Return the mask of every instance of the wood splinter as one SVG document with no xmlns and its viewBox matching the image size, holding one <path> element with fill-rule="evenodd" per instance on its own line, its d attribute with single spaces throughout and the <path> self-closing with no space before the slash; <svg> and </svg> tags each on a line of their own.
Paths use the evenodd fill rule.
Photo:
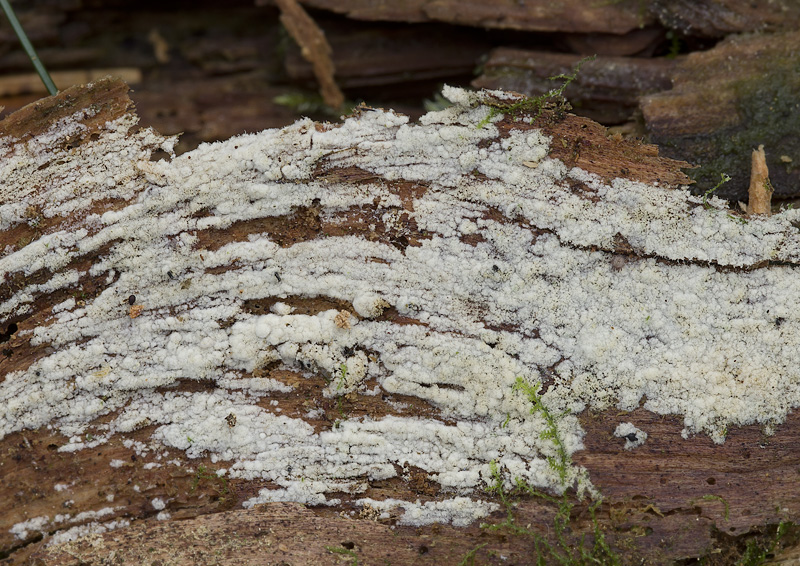
<svg viewBox="0 0 800 566">
<path fill-rule="evenodd" d="M 749 189 L 749 198 L 747 208 L 747 215 L 764 214 L 771 215 L 771 199 L 773 191 L 772 185 L 769 179 L 769 173 L 765 158 L 764 145 L 759 145 L 758 149 L 752 151 L 751 172 L 751 177 Z"/>
</svg>

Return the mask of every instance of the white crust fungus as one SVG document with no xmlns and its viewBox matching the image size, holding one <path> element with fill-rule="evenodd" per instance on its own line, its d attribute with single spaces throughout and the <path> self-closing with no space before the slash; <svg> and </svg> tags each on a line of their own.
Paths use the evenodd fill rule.
<svg viewBox="0 0 800 566">
<path fill-rule="evenodd" d="M 648 436 L 646 432 L 638 428 L 630 422 L 619 423 L 614 432 L 614 436 L 618 438 L 625 438 L 624 450 L 631 450 L 645 443 Z"/>
</svg>

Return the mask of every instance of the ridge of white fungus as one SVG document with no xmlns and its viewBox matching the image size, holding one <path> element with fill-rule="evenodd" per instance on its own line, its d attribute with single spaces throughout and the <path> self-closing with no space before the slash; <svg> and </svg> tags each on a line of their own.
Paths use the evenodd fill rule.
<svg viewBox="0 0 800 566">
<path fill-rule="evenodd" d="M 7 248 L 0 256 L 0 275 L 62 270 L 74 257 L 107 247 L 90 269 L 91 276 L 107 276 L 108 288 L 88 303 L 65 300 L 34 333 L 32 342 L 52 349 L 25 371 L 8 374 L 0 385 L 0 435 L 49 424 L 76 440 L 94 418 L 120 411 L 107 427 L 110 436 L 157 424 L 152 441 L 226 464 L 228 477 L 266 479 L 283 487 L 248 502 L 288 499 L 327 504 L 326 492 L 359 489 L 362 480 L 394 477 L 396 465 L 416 465 L 453 493 L 465 494 L 492 481 L 489 463 L 495 459 L 507 480 L 518 477 L 536 488 L 564 489 L 545 459 L 557 452 L 540 434 L 546 424 L 513 385 L 519 375 L 533 384 L 554 366 L 544 403 L 556 412 L 609 407 L 634 410 L 645 396 L 648 411 L 683 414 L 686 435 L 701 431 L 722 443 L 727 426 L 779 422 L 800 402 L 800 313 L 794 306 L 800 287 L 795 265 L 800 257 L 799 210 L 741 222 L 728 216 L 713 197 L 710 211 L 689 193 L 616 178 L 612 183 L 548 157 L 551 139 L 537 130 L 513 131 L 501 140 L 481 103 L 489 95 L 446 88 L 454 107 L 425 115 L 417 125 L 391 112 L 368 110 L 336 127 L 318 128 L 309 120 L 208 145 L 168 161 L 150 162 L 151 150 L 173 144 L 148 129 L 128 134 L 136 119 L 123 117 L 69 155 L 51 140 L 66 137 L 78 126 L 68 120 L 14 149 L 0 164 L 0 230 L 30 221 L 25 212 L 31 205 L 47 217 L 75 215 L 75 228 L 49 234 L 18 250 Z M 406 214 L 431 237 L 403 250 L 358 236 L 321 237 L 282 248 L 263 234 L 210 251 L 195 248 L 197 230 L 229 227 L 236 221 L 289 214 L 316 201 L 325 215 L 361 205 L 401 206 L 400 200 L 380 183 L 354 185 L 311 178 L 320 163 L 356 167 L 390 180 L 420 181 L 428 187 Z M 385 392 L 416 396 L 433 403 L 452 424 L 430 418 L 351 418 L 332 430 L 316 433 L 308 423 L 256 405 L 257 400 L 291 387 L 272 380 L 240 377 L 274 360 L 292 368 L 310 367 L 334 377 L 347 364 L 345 391 L 366 391 L 365 381 L 375 379 Z M 350 302 L 362 317 L 337 326 L 335 310 L 305 316 L 278 305 L 271 314 L 255 315 L 242 310 L 245 299 L 325 296 Z M 67 271 L 48 282 L 20 289 L 0 306 L 0 317 L 27 310 L 37 294 L 67 288 L 85 273 Z M 582 448 L 583 431 L 573 415 L 558 422 L 568 455 Z M 184 379 L 215 380 L 216 391 L 191 393 L 156 391 Z M 642 257 L 620 265 L 608 251 L 620 233 Z M 103 198 L 129 200 L 123 208 L 83 218 L 80 211 Z M 387 306 L 426 325 L 398 325 L 376 319 Z M 569 191 L 569 178 L 588 184 L 598 198 L 592 203 Z M 139 317 L 129 317 L 125 299 L 133 293 L 144 309 Z M 473 246 L 461 241 L 462 235 L 478 233 L 484 241 Z M 490 210 L 499 210 L 514 222 L 493 221 Z M 739 270 L 769 261 L 784 262 L 767 268 Z M 572 483 L 584 473 L 572 468 Z M 388 211 L 384 223 L 399 222 Z"/>
<path fill-rule="evenodd" d="M 56 514 L 52 519 L 48 516 L 39 516 L 13 525 L 9 532 L 15 535 L 17 539 L 25 540 L 35 531 L 45 535 L 50 531 L 70 523 L 84 523 L 89 520 L 102 518 L 115 513 L 121 508 L 106 507 L 96 511 L 87 511 L 79 513 L 75 515 L 69 514 Z M 124 526 L 118 524 L 123 523 L 127 525 L 127 521 L 123 520 L 104 523 L 106 526 L 113 525 Z M 99 523 L 93 521 L 91 525 L 99 525 Z"/>
</svg>

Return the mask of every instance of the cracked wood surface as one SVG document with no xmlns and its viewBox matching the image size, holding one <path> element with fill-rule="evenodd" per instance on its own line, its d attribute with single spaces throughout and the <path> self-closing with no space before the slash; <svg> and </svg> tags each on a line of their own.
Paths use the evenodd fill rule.
<svg viewBox="0 0 800 566">
<path fill-rule="evenodd" d="M 353 505 L 358 497 L 436 500 L 446 495 L 425 469 L 411 465 L 390 478 L 365 482 L 363 493 L 335 492 L 339 505 L 307 508 L 292 503 L 269 503 L 243 511 L 239 506 L 263 489 L 279 487 L 269 479 L 218 478 L 199 472 L 201 464 L 211 471 L 220 466 L 207 454 L 173 466 L 165 463 L 185 456 L 178 447 L 149 447 L 158 425 L 152 422 L 100 444 L 69 452 L 59 451 L 68 438 L 44 427 L 13 432 L 0 441 L 0 500 L 13 502 L 0 517 L 0 546 L 7 564 L 98 564 L 112 554 L 124 560 L 170 560 L 178 564 L 194 563 L 213 550 L 224 564 L 299 562 L 340 563 L 339 548 L 352 552 L 368 565 L 387 558 L 394 564 L 454 563 L 479 544 L 487 543 L 477 554 L 482 563 L 505 563 L 500 555 L 522 564 L 530 560 L 533 545 L 526 539 L 484 531 L 475 523 L 462 529 L 444 525 L 402 526 L 395 511 L 383 517 Z M 722 549 L 724 554 L 736 550 L 735 537 L 766 524 L 797 517 L 798 419 L 792 415 L 768 438 L 758 425 L 731 428 L 724 444 L 715 444 L 704 434 L 682 439 L 682 419 L 643 410 L 623 411 L 611 408 L 580 413 L 585 448 L 572 456 L 606 497 L 599 516 L 609 542 L 634 562 L 661 564 Z M 405 181 L 386 185 L 399 199 L 401 212 L 391 224 L 378 204 L 328 212 L 318 203 L 296 208 L 288 215 L 256 218 L 219 229 L 198 231 L 198 249 L 211 253 L 254 234 L 266 234 L 283 249 L 317 239 L 359 235 L 404 252 L 432 238 L 416 225 L 413 215 L 414 200 L 428 189 L 424 184 Z M 274 392 L 257 402 L 264 407 L 277 399 L 284 415 L 316 414 L 306 419 L 316 431 L 331 430 L 344 412 L 351 419 L 394 416 L 454 420 L 426 398 L 392 392 L 370 397 L 355 390 L 337 398 L 322 394 L 330 378 L 324 373 L 270 364 L 252 371 L 252 377 L 270 377 L 295 388 L 289 392 Z M 588 120 L 567 115 L 543 120 L 538 126 L 557 140 L 550 155 L 608 180 L 620 176 L 670 187 L 686 181 L 677 163 L 658 157 L 654 147 L 604 137 L 602 128 Z M 95 103 L 83 134 L 59 141 L 77 150 L 91 138 L 92 129 L 124 116 L 130 106 L 123 84 L 106 80 L 86 89 L 73 89 L 46 100 L 0 124 L 0 132 L 15 137 L 42 132 L 51 124 Z M 27 312 L 20 308 L 4 318 L 0 377 L 24 370 L 52 352 L 51 346 L 29 344 L 32 330 L 52 323 L 52 307 L 72 297 L 88 305 L 114 282 L 86 272 L 72 287 L 36 293 Z M 31 210 L 36 220 L 0 233 L 0 244 L 19 250 L 61 228 L 76 230 L 91 211 L 122 211 L 134 198 L 122 195 L 118 200 L 88 200 L 87 208 L 69 217 L 48 217 Z M 243 311 L 263 316 L 281 301 L 300 315 L 336 310 L 356 319 L 360 316 L 351 303 L 331 296 L 264 296 L 245 300 Z M 89 513 L 112 507 L 101 521 L 131 521 L 129 525 L 60 546 L 44 547 L 51 535 L 98 521 Z M 545 532 L 552 525 L 553 506 L 538 499 L 522 499 L 517 510 L 520 522 Z M 320 167 L 313 175 L 331 183 L 368 184 L 377 174 L 357 168 Z M 627 452 L 612 431 L 619 420 L 628 420 L 649 433 L 647 444 Z M 57 274 L 44 269 L 25 276 L 5 274 L 4 302 L 25 286 L 44 283 Z M 625 263 L 637 260 L 637 250 L 623 237 L 615 237 L 605 250 Z M 217 390 L 214 380 L 180 379 L 169 390 L 190 393 Z M 78 255 L 58 270 L 85 270 L 110 250 L 103 246 L 87 256 Z M 379 318 L 393 325 L 421 325 L 419 319 L 390 305 Z M 575 532 L 591 532 L 586 505 L 578 505 L 572 513 Z M 42 527 L 17 538 L 11 527 L 36 517 L 49 518 Z M 533 128 L 508 116 L 497 124 L 499 136 Z M 590 185 L 573 180 L 572 191 L 594 205 L 599 199 Z M 168 501 L 169 518 L 158 522 L 155 499 Z M 99 417 L 94 424 L 108 423 L 119 416 L 119 409 Z M 507 223 L 503 210 L 488 210 L 487 215 Z M 481 243 L 481 233 L 463 236 L 472 246 Z M 502 520 L 503 512 L 496 512 L 485 520 Z"/>
</svg>

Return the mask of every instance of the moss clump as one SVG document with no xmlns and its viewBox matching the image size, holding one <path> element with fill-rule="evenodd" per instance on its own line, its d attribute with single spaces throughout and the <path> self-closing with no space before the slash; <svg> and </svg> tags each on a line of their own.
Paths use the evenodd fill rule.
<svg viewBox="0 0 800 566">
<path fill-rule="evenodd" d="M 520 119 L 524 116 L 529 123 L 534 123 L 545 110 L 551 110 L 561 115 L 571 108 L 563 93 L 570 84 L 575 81 L 582 65 L 588 61 L 595 60 L 595 55 L 584 58 L 575 65 L 571 74 L 560 74 L 549 78 L 549 80 L 564 80 L 560 86 L 536 97 L 525 97 L 511 101 L 498 99 L 487 100 L 485 104 L 490 107 L 490 113 L 478 125 L 478 129 L 491 122 L 493 118 L 501 114 L 509 114 L 514 121 Z"/>
</svg>

